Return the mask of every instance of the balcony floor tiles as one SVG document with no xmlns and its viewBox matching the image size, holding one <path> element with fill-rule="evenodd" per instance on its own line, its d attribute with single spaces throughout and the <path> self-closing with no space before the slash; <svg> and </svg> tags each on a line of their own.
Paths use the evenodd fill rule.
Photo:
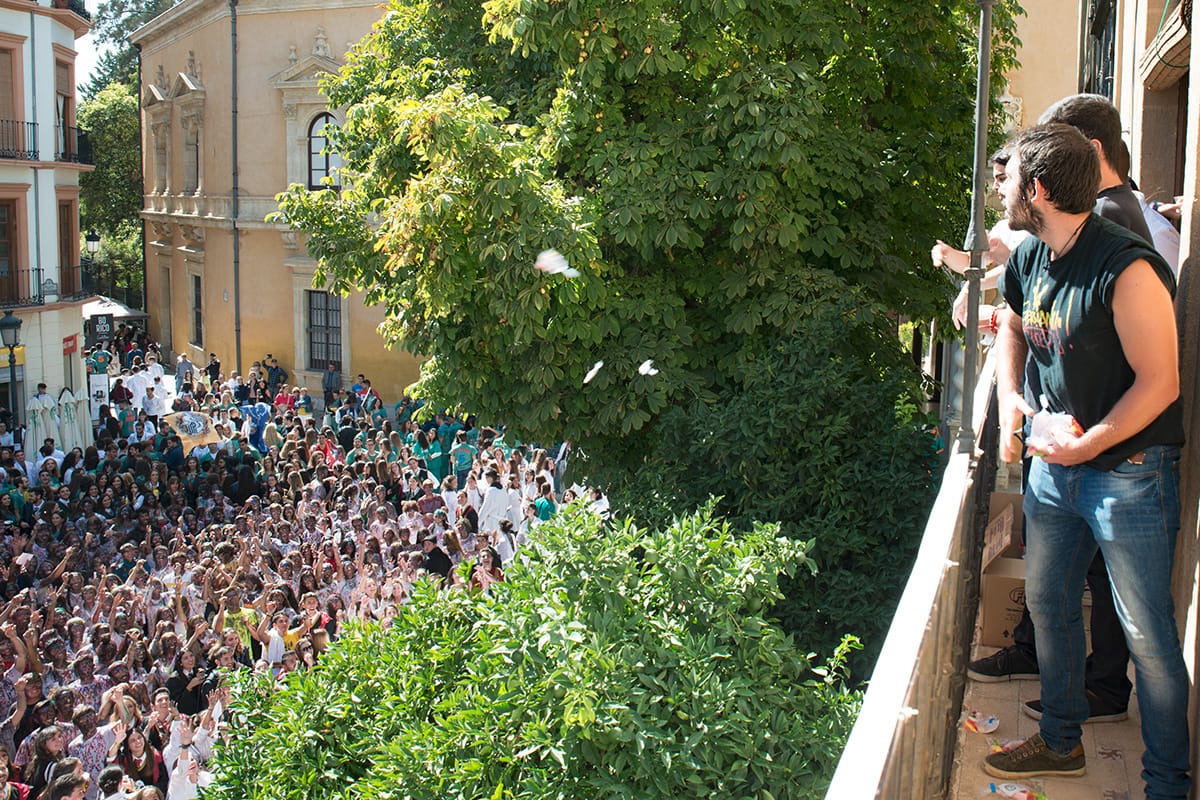
<svg viewBox="0 0 1200 800">
<path fill-rule="evenodd" d="M 1082 730 L 1087 767 L 1086 775 L 1076 778 L 1035 778 L 1020 782 L 1045 793 L 1049 800 L 1144 800 L 1144 788 L 1140 777 L 1142 744 L 1135 692 L 1131 700 L 1128 719 L 1122 722 L 1085 725 Z M 999 717 L 1000 728 L 988 736 L 959 728 L 949 800 L 976 800 L 993 797 L 988 790 L 989 783 L 1000 781 L 987 775 L 982 768 L 983 759 L 990 751 L 990 743 L 995 740 L 1024 739 L 1038 732 L 1038 722 L 1020 712 L 1021 703 L 1039 698 L 1039 683 L 1035 681 L 1014 681 L 1003 683 L 981 683 L 968 680 L 964 702 L 964 711 L 976 710 Z M 973 658 L 989 655 L 995 648 L 977 647 Z"/>
</svg>

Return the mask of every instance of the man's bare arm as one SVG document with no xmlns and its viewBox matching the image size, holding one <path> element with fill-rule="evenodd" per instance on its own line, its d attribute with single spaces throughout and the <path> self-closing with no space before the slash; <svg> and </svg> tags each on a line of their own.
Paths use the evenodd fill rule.
<svg viewBox="0 0 1200 800">
<path fill-rule="evenodd" d="M 1024 417 L 1032 415 L 1033 411 L 1024 400 L 1024 373 L 1028 349 L 1022 328 L 1021 316 L 1011 308 L 1003 308 L 997 314 L 997 335 L 992 354 L 996 361 L 997 389 L 999 408 L 1000 436 L 1000 457 L 1007 462 L 1017 462 L 1022 458 L 1024 444 L 1020 436 Z"/>
<path fill-rule="evenodd" d="M 1114 322 L 1124 355 L 1135 375 L 1134 382 L 1104 418 L 1079 437 L 1061 442 L 1047 450 L 1047 462 L 1063 464 L 1078 464 L 1089 460 L 1141 431 L 1155 419 L 1179 396 L 1178 345 L 1173 303 L 1169 291 L 1147 261 L 1139 260 L 1127 267 L 1116 280 L 1112 302 Z"/>
</svg>

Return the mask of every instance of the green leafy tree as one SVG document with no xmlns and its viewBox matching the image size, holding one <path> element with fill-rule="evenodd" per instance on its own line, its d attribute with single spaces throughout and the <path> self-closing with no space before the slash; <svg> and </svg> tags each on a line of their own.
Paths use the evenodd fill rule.
<svg viewBox="0 0 1200 800">
<path fill-rule="evenodd" d="M 420 586 L 387 631 L 356 626 L 310 671 L 295 674 L 276 692 L 269 683 L 247 682 L 231 710 L 230 739 L 217 753 L 218 784 L 205 795 L 216 800 L 387 798 L 549 800 L 583 798 L 815 798 L 824 792 L 858 708 L 858 697 L 842 684 L 838 666 L 813 663 L 763 613 L 779 598 L 778 575 L 804 568 L 804 546 L 763 525 L 739 535 L 706 512 L 687 516 L 658 531 L 625 526 L 607 531 L 593 515 L 581 511 L 538 528 L 538 541 L 489 595 Z"/>
<path fill-rule="evenodd" d="M 122 225 L 137 219 L 142 205 L 142 190 L 140 148 L 139 105 L 136 91 L 123 84 L 114 83 L 83 104 L 78 115 L 80 127 L 88 131 L 96 162 L 95 170 L 81 174 L 81 211 L 84 227 L 97 229 L 104 235 L 114 235 Z"/>
<path fill-rule="evenodd" d="M 459 403 L 483 416 L 503 416 L 526 437 L 620 442 L 677 403 L 714 399 L 742 355 L 793 331 L 812 299 L 807 284 L 861 286 L 865 302 L 924 317 L 946 300 L 948 281 L 928 266 L 928 233 L 946 217 L 960 219 L 970 158 L 973 3 L 893 3 L 868 9 L 835 2 L 781 4 L 764 0 L 578 4 L 497 0 L 485 3 L 482 29 L 473 2 L 395 3 L 326 89 L 334 105 L 349 108 L 336 144 L 345 162 L 342 193 L 294 188 L 281 198 L 282 216 L 311 235 L 309 247 L 336 289 L 360 288 L 389 311 L 383 335 L 409 350 L 430 356 L 419 389 L 426 398 Z M 559 249 L 582 274 L 574 281 L 533 270 L 539 250 Z M 606 363 L 588 392 L 580 389 L 584 375 L 598 359 Z M 639 376 L 636 367 L 652 357 L 660 374 Z"/>
<path fill-rule="evenodd" d="M 127 39 L 137 28 L 176 4 L 179 0 L 104 0 L 94 15 L 92 33 L 95 42 L 103 50 L 89 80 L 82 88 L 84 102 L 79 111 L 79 125 L 89 134 L 96 170 L 81 175 L 81 221 L 85 230 L 93 230 L 101 234 L 101 245 L 92 265 L 108 285 L 102 288 L 115 292 L 115 286 L 128 291 L 138 289 L 143 283 L 143 237 L 139 214 L 142 205 L 141 152 L 137 75 L 138 53 Z M 136 293 L 123 297 L 132 300 Z"/>
<path fill-rule="evenodd" d="M 88 101 L 114 82 L 128 85 L 137 93 L 138 52 L 128 41 L 129 37 L 136 29 L 176 4 L 180 0 L 106 0 L 99 5 L 93 21 L 92 36 L 101 52 L 88 80 L 81 88 L 83 98 Z"/>
<path fill-rule="evenodd" d="M 86 83 L 79 88 L 84 102 L 89 102 L 101 91 L 114 83 L 127 85 L 137 93 L 137 53 L 133 48 L 110 49 L 101 52 Z"/>
<path fill-rule="evenodd" d="M 93 230 L 101 234 L 101 249 L 94 262 L 103 274 L 110 276 L 122 287 L 136 287 L 142 284 L 142 232 L 139 215 L 142 204 L 139 111 L 137 91 L 124 84 L 113 83 L 82 105 L 79 112 L 79 126 L 89 132 L 96 168 L 80 175 L 81 224 L 85 230 Z"/>
<path fill-rule="evenodd" d="M 949 306 L 950 282 L 929 266 L 928 244 L 965 228 L 973 133 L 975 4 L 964 0 L 877 3 L 665 0 L 581 4 L 570 0 L 489 0 L 481 7 L 465 0 L 390 2 L 385 15 L 325 87 L 333 105 L 348 109 L 334 143 L 345 161 L 340 191 L 291 189 L 281 197 L 281 217 L 309 235 L 308 249 L 321 262 L 317 280 L 343 292 L 359 288 L 388 311 L 380 332 L 391 342 L 427 357 L 416 391 L 428 400 L 504 420 L 514 435 L 528 441 L 570 439 L 631 512 L 647 511 L 636 491 L 621 492 L 622 476 L 656 474 L 678 458 L 682 474 L 708 477 L 675 499 L 688 504 L 708 491 L 741 519 L 783 519 L 789 535 L 812 538 L 829 581 L 796 588 L 810 601 L 860 575 L 895 581 L 879 589 L 889 599 L 896 592 L 927 506 L 928 466 L 914 416 L 914 373 L 901 357 L 889 314 L 925 319 Z M 735 427 L 720 440 L 729 447 L 768 448 L 784 474 L 761 482 L 763 493 L 813 481 L 793 506 L 746 500 L 748 462 L 712 462 L 715 451 L 694 439 L 724 425 Z M 796 625 L 828 647 L 825 624 L 878 631 L 882 615 L 860 600 L 855 607 L 827 605 L 811 627 Z M 784 429 L 823 431 L 826 451 L 866 462 L 821 473 L 809 465 L 829 463 L 811 444 L 783 450 Z M 1012 63 L 1012 5 L 998 6 L 994 67 L 1001 72 Z M 545 274 L 533 268 L 540 250 L 559 250 L 580 275 Z M 789 381 L 778 391 L 751 380 L 753 370 L 772 363 Z M 869 454 L 917 453 L 889 470 Z M 812 389 L 821 402 L 807 403 L 784 395 L 795 387 Z M 894 559 L 895 569 L 876 570 L 874 558 Z M 876 398 L 839 397 L 838 392 L 862 390 Z M 882 414 L 880 422 L 857 418 L 859 411 Z"/>
<path fill-rule="evenodd" d="M 737 525 L 747 526 L 754 520 L 778 521 L 785 536 L 813 543 L 810 556 L 821 568 L 815 572 L 804 571 L 783 583 L 786 598 L 775 610 L 785 628 L 816 652 L 833 652 L 845 631 L 853 631 L 867 646 L 850 660 L 856 677 L 869 674 L 911 564 L 934 493 L 935 443 L 917 406 L 922 393 L 886 319 L 867 317 L 853 291 L 836 296 L 812 286 L 814 298 L 794 335 L 782 338 L 755 358 L 743 360 L 729 382 L 719 390 L 717 402 L 676 406 L 663 413 L 641 468 L 624 474 L 590 462 L 584 467 L 605 477 L 613 504 L 637 511 L 639 518 L 659 524 L 715 495 L 720 497 L 717 509 Z"/>
<path fill-rule="evenodd" d="M 139 221 L 130 221 L 122 224 L 101 239 L 99 250 L 93 260 L 95 273 L 100 281 L 102 290 L 113 294 L 123 302 L 140 307 L 143 284 L 143 232 Z"/>
<path fill-rule="evenodd" d="M 99 4 L 93 20 L 92 34 L 97 44 L 120 48 L 127 47 L 132 48 L 128 43 L 129 36 L 145 23 L 177 4 L 181 0 L 103 0 Z"/>
</svg>

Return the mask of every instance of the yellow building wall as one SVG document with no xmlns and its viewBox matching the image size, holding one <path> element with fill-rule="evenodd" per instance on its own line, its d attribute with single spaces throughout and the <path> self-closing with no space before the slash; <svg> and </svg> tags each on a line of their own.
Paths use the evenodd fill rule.
<svg viewBox="0 0 1200 800">
<path fill-rule="evenodd" d="M 357 354 L 354 363 L 354 374 L 363 373 L 388 403 L 399 400 L 404 389 L 419 378 L 419 363 L 412 355 L 399 349 L 379 349 L 374 343 L 383 341 L 376 328 L 385 318 L 381 307 L 366 308 L 362 306 L 361 294 L 357 293 L 351 297 L 352 307 L 361 307 L 363 312 L 352 315 L 352 322 L 350 330 L 352 351 Z"/>
<path fill-rule="evenodd" d="M 378 3 L 361 0 L 242 0 L 238 6 L 238 123 L 241 363 L 243 373 L 270 352 L 290 374 L 292 382 L 305 385 L 319 398 L 321 371 L 308 369 L 305 289 L 310 289 L 314 263 L 286 227 L 263 221 L 276 207 L 273 197 L 297 177 L 295 152 L 307 153 L 307 122 L 326 108 L 307 74 L 289 75 L 315 61 L 334 67 L 344 59 L 346 47 L 366 34 L 381 13 Z M 143 100 L 156 81 L 174 89 L 183 73 L 202 85 L 201 190 L 197 196 L 181 195 L 184 164 L 180 102 L 190 95 L 156 106 L 170 109 L 169 191 L 155 195 L 153 107 L 145 112 L 143 145 L 146 198 L 147 290 L 151 332 L 176 352 L 186 351 L 199 364 L 207 363 L 209 351 L 217 353 L 227 374 L 237 368 L 237 353 L 232 218 L 232 66 L 228 4 L 222 0 L 186 0 L 133 35 L 142 53 Z M 376 329 L 383 318 L 382 310 L 365 308 L 358 294 L 342 303 L 343 372 L 347 385 L 354 374 L 365 373 L 387 401 L 393 401 L 417 378 L 418 361 L 405 353 L 386 349 Z M 200 346 L 191 343 L 191 275 L 201 274 L 204 335 Z M 307 91 L 319 104 L 294 102 Z"/>
<path fill-rule="evenodd" d="M 1021 113 L 1015 121 L 1017 128 L 1029 127 L 1054 102 L 1078 91 L 1078 65 L 1080 58 L 1081 3 L 1058 0 L 1025 0 L 1021 3 L 1027 13 L 1016 21 L 1018 37 L 1022 42 L 1018 56 L 1020 66 L 1008 74 L 1008 92 L 1020 101 Z"/>
</svg>

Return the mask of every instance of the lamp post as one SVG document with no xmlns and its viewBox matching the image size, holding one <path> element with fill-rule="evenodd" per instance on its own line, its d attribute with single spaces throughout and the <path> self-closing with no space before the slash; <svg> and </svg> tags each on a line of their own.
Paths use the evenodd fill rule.
<svg viewBox="0 0 1200 800">
<path fill-rule="evenodd" d="M 93 286 L 89 291 L 99 291 L 99 281 L 96 272 L 95 259 L 98 252 L 101 238 L 97 232 L 93 229 L 86 234 L 84 238 L 86 249 L 89 255 L 89 261 L 91 265 L 90 276 Z M 81 275 L 80 289 L 85 288 L 82 274 Z"/>
<path fill-rule="evenodd" d="M 19 436 L 18 397 L 16 383 L 16 372 L 15 349 L 20 344 L 20 329 L 23 321 L 14 315 L 11 310 L 7 310 L 0 320 L 0 341 L 8 348 L 9 378 L 9 401 L 12 418 L 12 430 L 15 437 Z"/>
</svg>

